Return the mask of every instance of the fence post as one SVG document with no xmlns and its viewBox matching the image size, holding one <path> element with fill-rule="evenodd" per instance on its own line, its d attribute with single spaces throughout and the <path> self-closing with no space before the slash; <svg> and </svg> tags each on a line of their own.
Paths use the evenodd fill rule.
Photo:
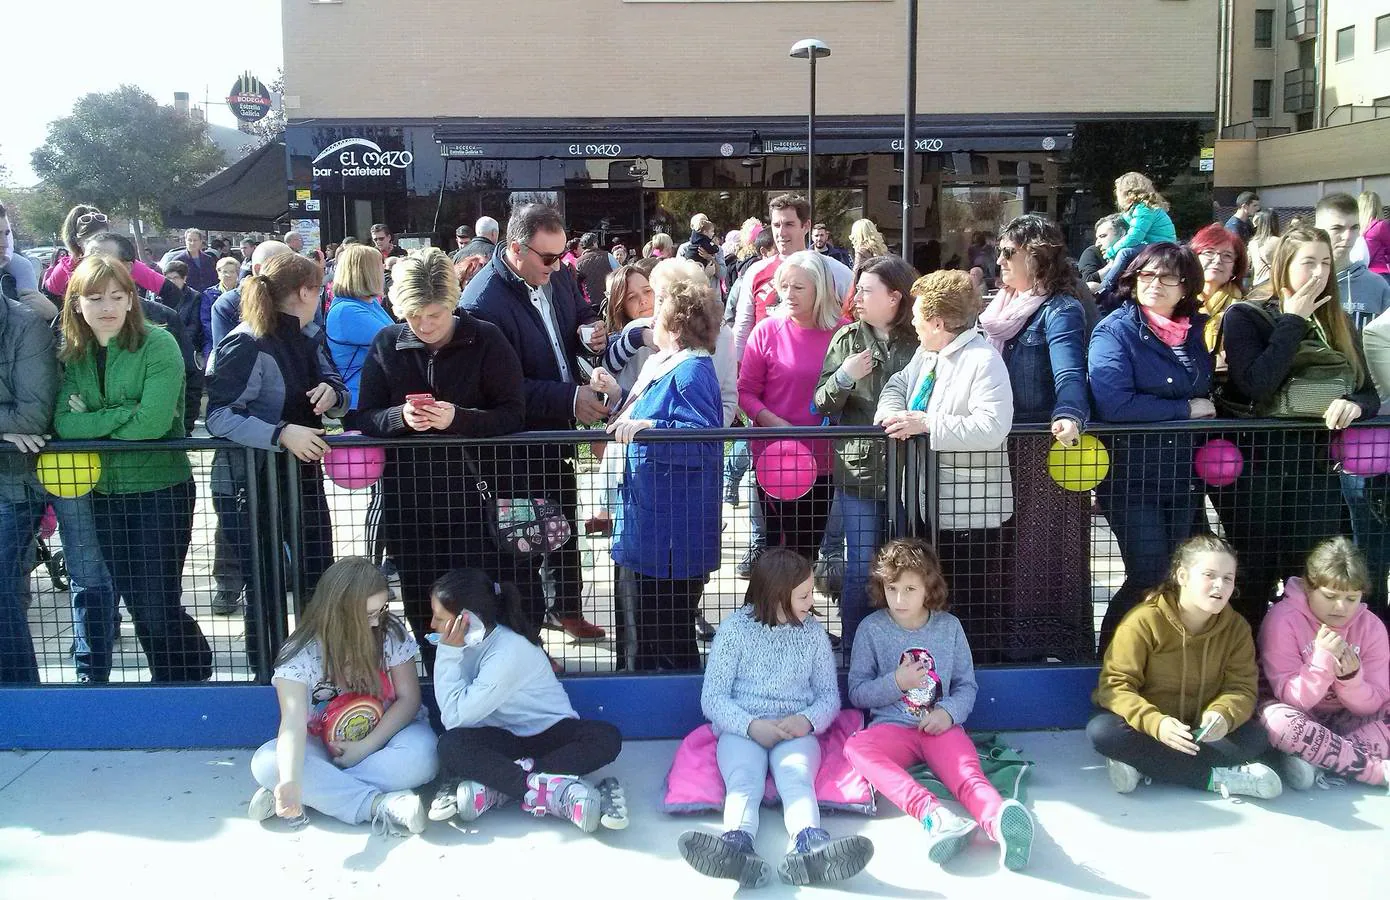
<svg viewBox="0 0 1390 900">
<path fill-rule="evenodd" d="M 257 523 L 261 521 L 261 504 L 265 502 L 261 477 L 261 465 L 266 453 L 250 447 L 244 447 L 246 479 L 245 514 L 251 533 L 242 537 L 249 542 L 249 571 L 242 573 L 246 583 L 247 602 L 254 605 L 253 616 L 257 623 L 254 657 L 257 661 L 254 674 L 257 683 L 269 685 L 272 672 L 272 634 L 273 610 L 279 606 L 274 601 L 273 585 L 268 583 L 265 574 L 269 568 L 263 560 L 268 549 L 267 535 L 260 534 Z"/>
<path fill-rule="evenodd" d="M 301 614 L 304 606 L 303 587 L 303 563 L 304 557 L 301 501 L 302 495 L 300 481 L 299 461 L 293 454 L 286 452 L 284 456 L 286 468 L 286 487 L 282 496 L 287 506 L 287 518 L 288 532 L 286 539 L 289 545 L 289 589 L 296 618 Z"/>
<path fill-rule="evenodd" d="M 278 469 L 278 456 L 270 453 L 267 460 L 265 494 L 267 509 L 268 533 L 265 537 L 266 564 L 265 569 L 271 601 L 267 609 L 268 615 L 273 615 L 271 623 L 274 627 L 274 640 L 271 647 L 279 648 L 287 636 L 287 612 L 285 604 L 286 589 L 284 581 L 285 561 L 285 539 L 281 509 L 281 478 Z"/>
<path fill-rule="evenodd" d="M 926 479 L 926 507 L 923 518 L 928 524 L 930 541 L 934 547 L 939 546 L 940 519 L 938 453 L 931 447 L 929 438 L 921 437 L 915 441 L 923 455 L 923 468 Z"/>
<path fill-rule="evenodd" d="M 902 483 L 899 477 L 899 442 L 885 435 L 881 436 L 885 444 L 886 489 L 886 535 L 889 540 L 902 536 L 904 516 Z"/>
</svg>

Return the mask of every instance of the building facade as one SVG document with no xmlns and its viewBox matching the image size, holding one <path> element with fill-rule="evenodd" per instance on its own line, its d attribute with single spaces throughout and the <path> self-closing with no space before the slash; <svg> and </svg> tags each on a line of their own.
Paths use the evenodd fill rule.
<svg viewBox="0 0 1390 900">
<path fill-rule="evenodd" d="M 640 243 L 658 228 L 683 238 L 690 214 L 704 210 L 725 230 L 764 210 L 768 194 L 805 189 L 810 66 L 787 52 L 802 37 L 820 37 L 833 51 L 816 66 L 816 213 L 842 235 L 853 217 L 872 217 L 892 244 L 901 241 L 902 121 L 906 77 L 905 0 L 663 0 L 514 0 L 504 5 L 438 0 L 395 0 L 388 7 L 363 0 L 286 0 L 283 7 L 288 156 L 294 216 L 317 218 L 325 242 L 364 233 L 374 220 L 447 246 L 454 227 L 486 214 L 504 221 L 513 202 L 539 196 L 561 204 L 572 231 L 599 230 L 606 242 Z M 967 253 L 969 237 L 1026 210 L 1065 219 L 1075 190 L 1066 182 L 1066 160 L 1078 121 L 1214 118 L 1218 10 L 1212 0 L 1131 0 L 1121 15 L 1108 0 L 979 0 L 964 4 L 923 4 L 918 43 L 917 164 L 913 245 L 920 262 L 942 264 Z"/>
</svg>

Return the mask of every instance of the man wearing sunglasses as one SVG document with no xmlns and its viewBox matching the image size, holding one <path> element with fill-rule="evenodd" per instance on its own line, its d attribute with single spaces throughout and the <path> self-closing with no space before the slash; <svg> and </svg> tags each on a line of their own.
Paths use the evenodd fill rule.
<svg viewBox="0 0 1390 900">
<path fill-rule="evenodd" d="M 515 208 L 508 223 L 505 244 L 466 286 L 459 305 L 501 329 L 521 359 L 526 397 L 526 429 L 536 431 L 560 431 L 604 421 L 620 397 L 604 398 L 590 387 L 580 356 L 599 353 L 607 346 L 607 334 L 596 309 L 584 301 L 574 274 L 559 263 L 566 251 L 565 225 L 557 209 L 543 204 L 529 204 Z M 581 612 L 582 580 L 577 534 L 578 491 L 573 460 L 573 444 L 520 446 L 508 449 L 512 472 L 524 472 L 524 484 L 499 485 L 498 494 L 517 496 L 535 494 L 558 497 L 575 536 L 558 553 L 551 554 L 556 586 L 556 603 L 549 617 L 573 637 L 583 640 L 603 639 L 605 631 L 585 620 Z M 533 616 L 543 604 L 537 578 L 531 604 Z"/>
</svg>

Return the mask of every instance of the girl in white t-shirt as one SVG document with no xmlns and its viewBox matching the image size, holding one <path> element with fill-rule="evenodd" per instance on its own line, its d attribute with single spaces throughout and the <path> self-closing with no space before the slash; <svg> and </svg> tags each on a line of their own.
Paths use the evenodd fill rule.
<svg viewBox="0 0 1390 900">
<path fill-rule="evenodd" d="M 422 705 L 416 670 L 417 644 L 387 607 L 390 598 L 386 580 L 366 558 L 347 557 L 332 565 L 319 580 L 312 600 L 278 656 L 273 678 L 281 713 L 278 737 L 261 746 L 254 755 L 251 769 L 260 786 L 249 805 L 248 815 L 257 822 L 274 815 L 300 821 L 306 806 L 350 824 L 368 822 L 394 833 L 421 833 L 428 819 L 414 788 L 433 779 L 437 767 L 436 740 Z"/>
</svg>

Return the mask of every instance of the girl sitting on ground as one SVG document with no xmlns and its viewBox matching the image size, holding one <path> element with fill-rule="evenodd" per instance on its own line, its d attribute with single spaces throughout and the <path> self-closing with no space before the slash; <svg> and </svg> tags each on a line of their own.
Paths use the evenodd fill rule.
<svg viewBox="0 0 1390 900">
<path fill-rule="evenodd" d="M 280 725 L 277 738 L 259 747 L 252 760 L 252 772 L 260 786 L 249 804 L 248 815 L 258 822 L 273 815 L 300 820 L 306 805 L 351 825 L 367 821 L 400 834 L 400 828 L 419 834 L 426 825 L 426 813 L 414 789 L 432 779 L 436 769 L 435 738 L 422 705 L 416 671 L 418 648 L 398 618 L 388 611 L 388 582 L 366 558 L 348 556 L 329 567 L 321 577 L 304 615 L 276 659 L 273 680 L 280 707 Z M 377 704 L 381 710 L 376 726 L 358 738 L 333 734 L 334 703 L 342 698 Z"/>
<path fill-rule="evenodd" d="M 1175 551 L 1167 579 L 1121 621 L 1106 652 L 1093 702 L 1105 710 L 1091 720 L 1086 731 L 1097 751 L 1106 758 L 1109 777 L 1118 793 L 1131 793 L 1144 778 L 1221 793 L 1272 799 L 1283 791 L 1277 772 L 1257 760 L 1268 746 L 1262 726 L 1250 718 L 1255 706 L 1257 675 L 1254 643 L 1248 622 L 1229 605 L 1236 579 L 1236 558 L 1227 542 L 1202 533 L 1187 540 Z"/>
<path fill-rule="evenodd" d="M 820 745 L 815 735 L 829 728 L 841 708 L 833 654 L 825 628 L 813 614 L 813 568 L 805 558 L 787 549 L 769 549 L 754 565 L 744 607 L 725 618 L 717 632 L 706 668 L 701 698 L 703 711 L 718 737 L 717 761 L 726 788 L 723 835 L 691 830 L 680 836 L 678 847 L 684 859 L 701 874 L 736 880 L 744 887 L 763 887 L 771 881 L 772 869 L 753 849 L 769 768 L 782 802 L 787 830 L 794 844 L 777 870 L 783 882 L 799 885 L 845 880 L 862 870 L 872 856 L 874 846 L 862 835 L 834 839 L 822 828 L 814 784 L 820 764 Z"/>
<path fill-rule="evenodd" d="M 1298 791 L 1312 788 L 1321 769 L 1379 787 L 1390 781 L 1390 652 L 1385 624 L 1360 601 L 1371 585 L 1366 560 L 1346 536 L 1321 541 L 1307 557 L 1303 576 L 1286 579 L 1282 599 L 1267 614 L 1259 635 L 1260 658 L 1268 694 L 1259 713 L 1273 747 L 1280 751 L 1280 769 L 1284 782 Z"/>
<path fill-rule="evenodd" d="M 594 788 L 580 777 L 613 762 L 621 748 L 621 735 L 613 724 L 578 718 L 521 606 L 521 595 L 513 583 L 500 584 L 478 569 L 454 569 L 440 578 L 431 588 L 432 628 L 438 636 L 433 687 L 445 732 L 438 740 L 442 784 L 428 814 L 433 821 L 446 821 L 454 816 L 468 823 L 498 804 L 517 799 L 525 813 L 560 816 L 591 834 L 600 825 L 617 830 L 628 823 L 618 780 L 609 777 Z"/>
<path fill-rule="evenodd" d="M 1024 869 L 1030 856 L 1034 832 L 1033 817 L 1017 799 L 1004 800 L 982 772 L 976 748 L 962 726 L 972 710 L 977 693 L 970 648 L 959 620 L 946 611 L 948 590 L 935 549 L 919 538 L 889 541 L 876 555 L 869 584 L 870 605 L 876 608 L 860 626 L 853 645 L 848 681 L 851 704 L 870 710 L 872 724 L 849 739 L 844 750 L 848 759 L 876 790 L 923 825 L 929 838 L 929 859 L 942 865 L 963 849 L 976 825 L 1000 846 L 1002 864 L 1012 871 Z M 907 766 L 924 761 L 974 818 L 973 822 L 955 815 L 908 773 Z"/>
</svg>

